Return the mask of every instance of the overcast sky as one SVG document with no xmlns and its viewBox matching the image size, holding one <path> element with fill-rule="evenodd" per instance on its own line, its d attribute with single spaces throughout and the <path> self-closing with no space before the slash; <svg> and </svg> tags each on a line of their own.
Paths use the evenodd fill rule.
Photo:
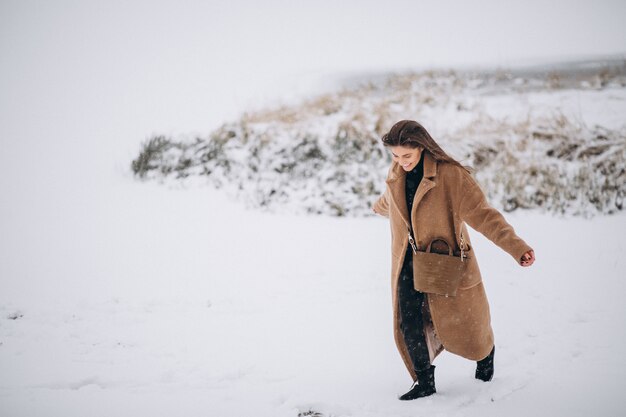
<svg viewBox="0 0 626 417">
<path fill-rule="evenodd" d="M 618 0 L 550 1 L 527 0 L 523 1 L 488 0 L 468 1 L 409 1 L 399 0 L 377 1 L 236 1 L 46 1 L 2 0 L 0 12 L 2 51 L 20 49 L 25 54 L 52 48 L 63 59 L 82 53 L 91 58 L 94 54 L 132 60 L 134 55 L 159 54 L 165 59 L 180 58 L 193 65 L 193 55 L 200 61 L 215 59 L 219 65 L 238 65 L 266 69 L 281 66 L 296 70 L 321 69 L 390 68 L 408 65 L 443 65 L 465 63 L 494 63 L 506 65 L 519 59 L 588 54 L 626 52 L 626 2 Z"/>
<path fill-rule="evenodd" d="M 509 66 L 534 60 L 573 58 L 586 55 L 626 53 L 626 1 L 612 0 L 558 1 L 527 0 L 514 2 L 501 0 L 463 1 L 368 0 L 350 1 L 236 1 L 173 1 L 56 1 L 0 0 L 0 112 L 12 122 L 0 130 L 3 140 L 34 120 L 49 123 L 73 123 L 100 115 L 111 127 L 134 124 L 137 131 L 197 130 L 201 132 L 265 99 L 308 90 L 307 80 L 317 74 L 344 71 L 369 71 L 482 64 Z"/>
</svg>

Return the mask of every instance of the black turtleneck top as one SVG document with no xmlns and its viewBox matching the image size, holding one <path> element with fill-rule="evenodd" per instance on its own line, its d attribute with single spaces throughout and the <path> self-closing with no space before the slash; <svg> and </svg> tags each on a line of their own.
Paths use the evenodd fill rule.
<svg viewBox="0 0 626 417">
<path fill-rule="evenodd" d="M 406 172 L 405 193 L 409 218 L 409 222 L 411 225 L 411 229 L 413 229 L 411 215 L 414 197 L 415 197 L 416 191 L 423 177 L 423 151 L 420 159 L 414 168 L 410 171 Z M 405 256 L 403 261 L 402 274 L 404 279 L 412 280 L 413 275 L 412 270 L 412 248 L 410 244 L 408 244 Z"/>
<path fill-rule="evenodd" d="M 409 216 L 409 220 L 411 223 L 411 214 L 413 202 L 417 189 L 423 177 L 423 151 L 420 159 L 414 168 L 410 171 L 406 172 L 405 193 L 407 205 Z"/>
</svg>

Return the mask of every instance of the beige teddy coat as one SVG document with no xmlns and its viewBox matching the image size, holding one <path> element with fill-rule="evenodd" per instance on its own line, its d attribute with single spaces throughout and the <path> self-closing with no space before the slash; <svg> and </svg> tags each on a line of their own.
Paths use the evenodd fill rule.
<svg viewBox="0 0 626 417">
<path fill-rule="evenodd" d="M 471 360 L 481 360 L 489 354 L 494 343 L 489 307 L 475 253 L 465 224 L 478 231 L 510 255 L 519 263 L 523 254 L 532 249 L 516 233 L 500 212 L 489 205 L 482 190 L 473 177 L 461 167 L 448 163 L 436 161 L 429 152 L 423 151 L 424 175 L 415 194 L 411 216 L 415 241 L 419 250 L 424 250 L 429 241 L 438 236 L 455 243 L 455 250 L 459 250 L 460 232 L 463 232 L 469 256 L 467 267 L 459 286 L 456 296 L 447 296 L 427 294 L 424 313 L 425 332 L 431 361 L 444 349 Z M 405 194 L 405 181 L 406 173 L 398 163 L 393 162 L 389 170 L 384 194 L 371 206 L 376 213 L 389 218 L 391 230 L 391 280 L 393 315 L 393 329 L 396 345 L 407 369 L 414 381 L 416 377 L 401 330 L 397 294 L 399 276 L 408 243 L 409 218 Z"/>
</svg>

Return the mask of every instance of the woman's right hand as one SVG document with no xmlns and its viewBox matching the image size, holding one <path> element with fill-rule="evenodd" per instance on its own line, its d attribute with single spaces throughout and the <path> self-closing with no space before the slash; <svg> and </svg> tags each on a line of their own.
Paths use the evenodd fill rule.
<svg viewBox="0 0 626 417">
<path fill-rule="evenodd" d="M 521 257 L 520 264 L 521 266 L 525 267 L 530 266 L 534 263 L 535 259 L 534 251 L 532 249 L 528 251 Z"/>
</svg>

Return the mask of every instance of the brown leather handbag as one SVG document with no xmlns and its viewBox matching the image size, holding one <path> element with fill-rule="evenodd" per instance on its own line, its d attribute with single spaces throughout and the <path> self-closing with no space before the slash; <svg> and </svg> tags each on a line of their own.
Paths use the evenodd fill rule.
<svg viewBox="0 0 626 417">
<path fill-rule="evenodd" d="M 467 252 L 472 251 L 468 244 L 467 250 L 464 246 L 464 237 L 461 232 L 460 257 L 454 254 L 453 247 L 444 238 L 435 238 L 428 244 L 425 251 L 417 251 L 413 243 L 413 279 L 415 289 L 422 292 L 448 296 L 455 296 L 462 277 L 467 267 L 469 256 Z M 445 245 L 445 249 L 441 247 Z"/>
</svg>

